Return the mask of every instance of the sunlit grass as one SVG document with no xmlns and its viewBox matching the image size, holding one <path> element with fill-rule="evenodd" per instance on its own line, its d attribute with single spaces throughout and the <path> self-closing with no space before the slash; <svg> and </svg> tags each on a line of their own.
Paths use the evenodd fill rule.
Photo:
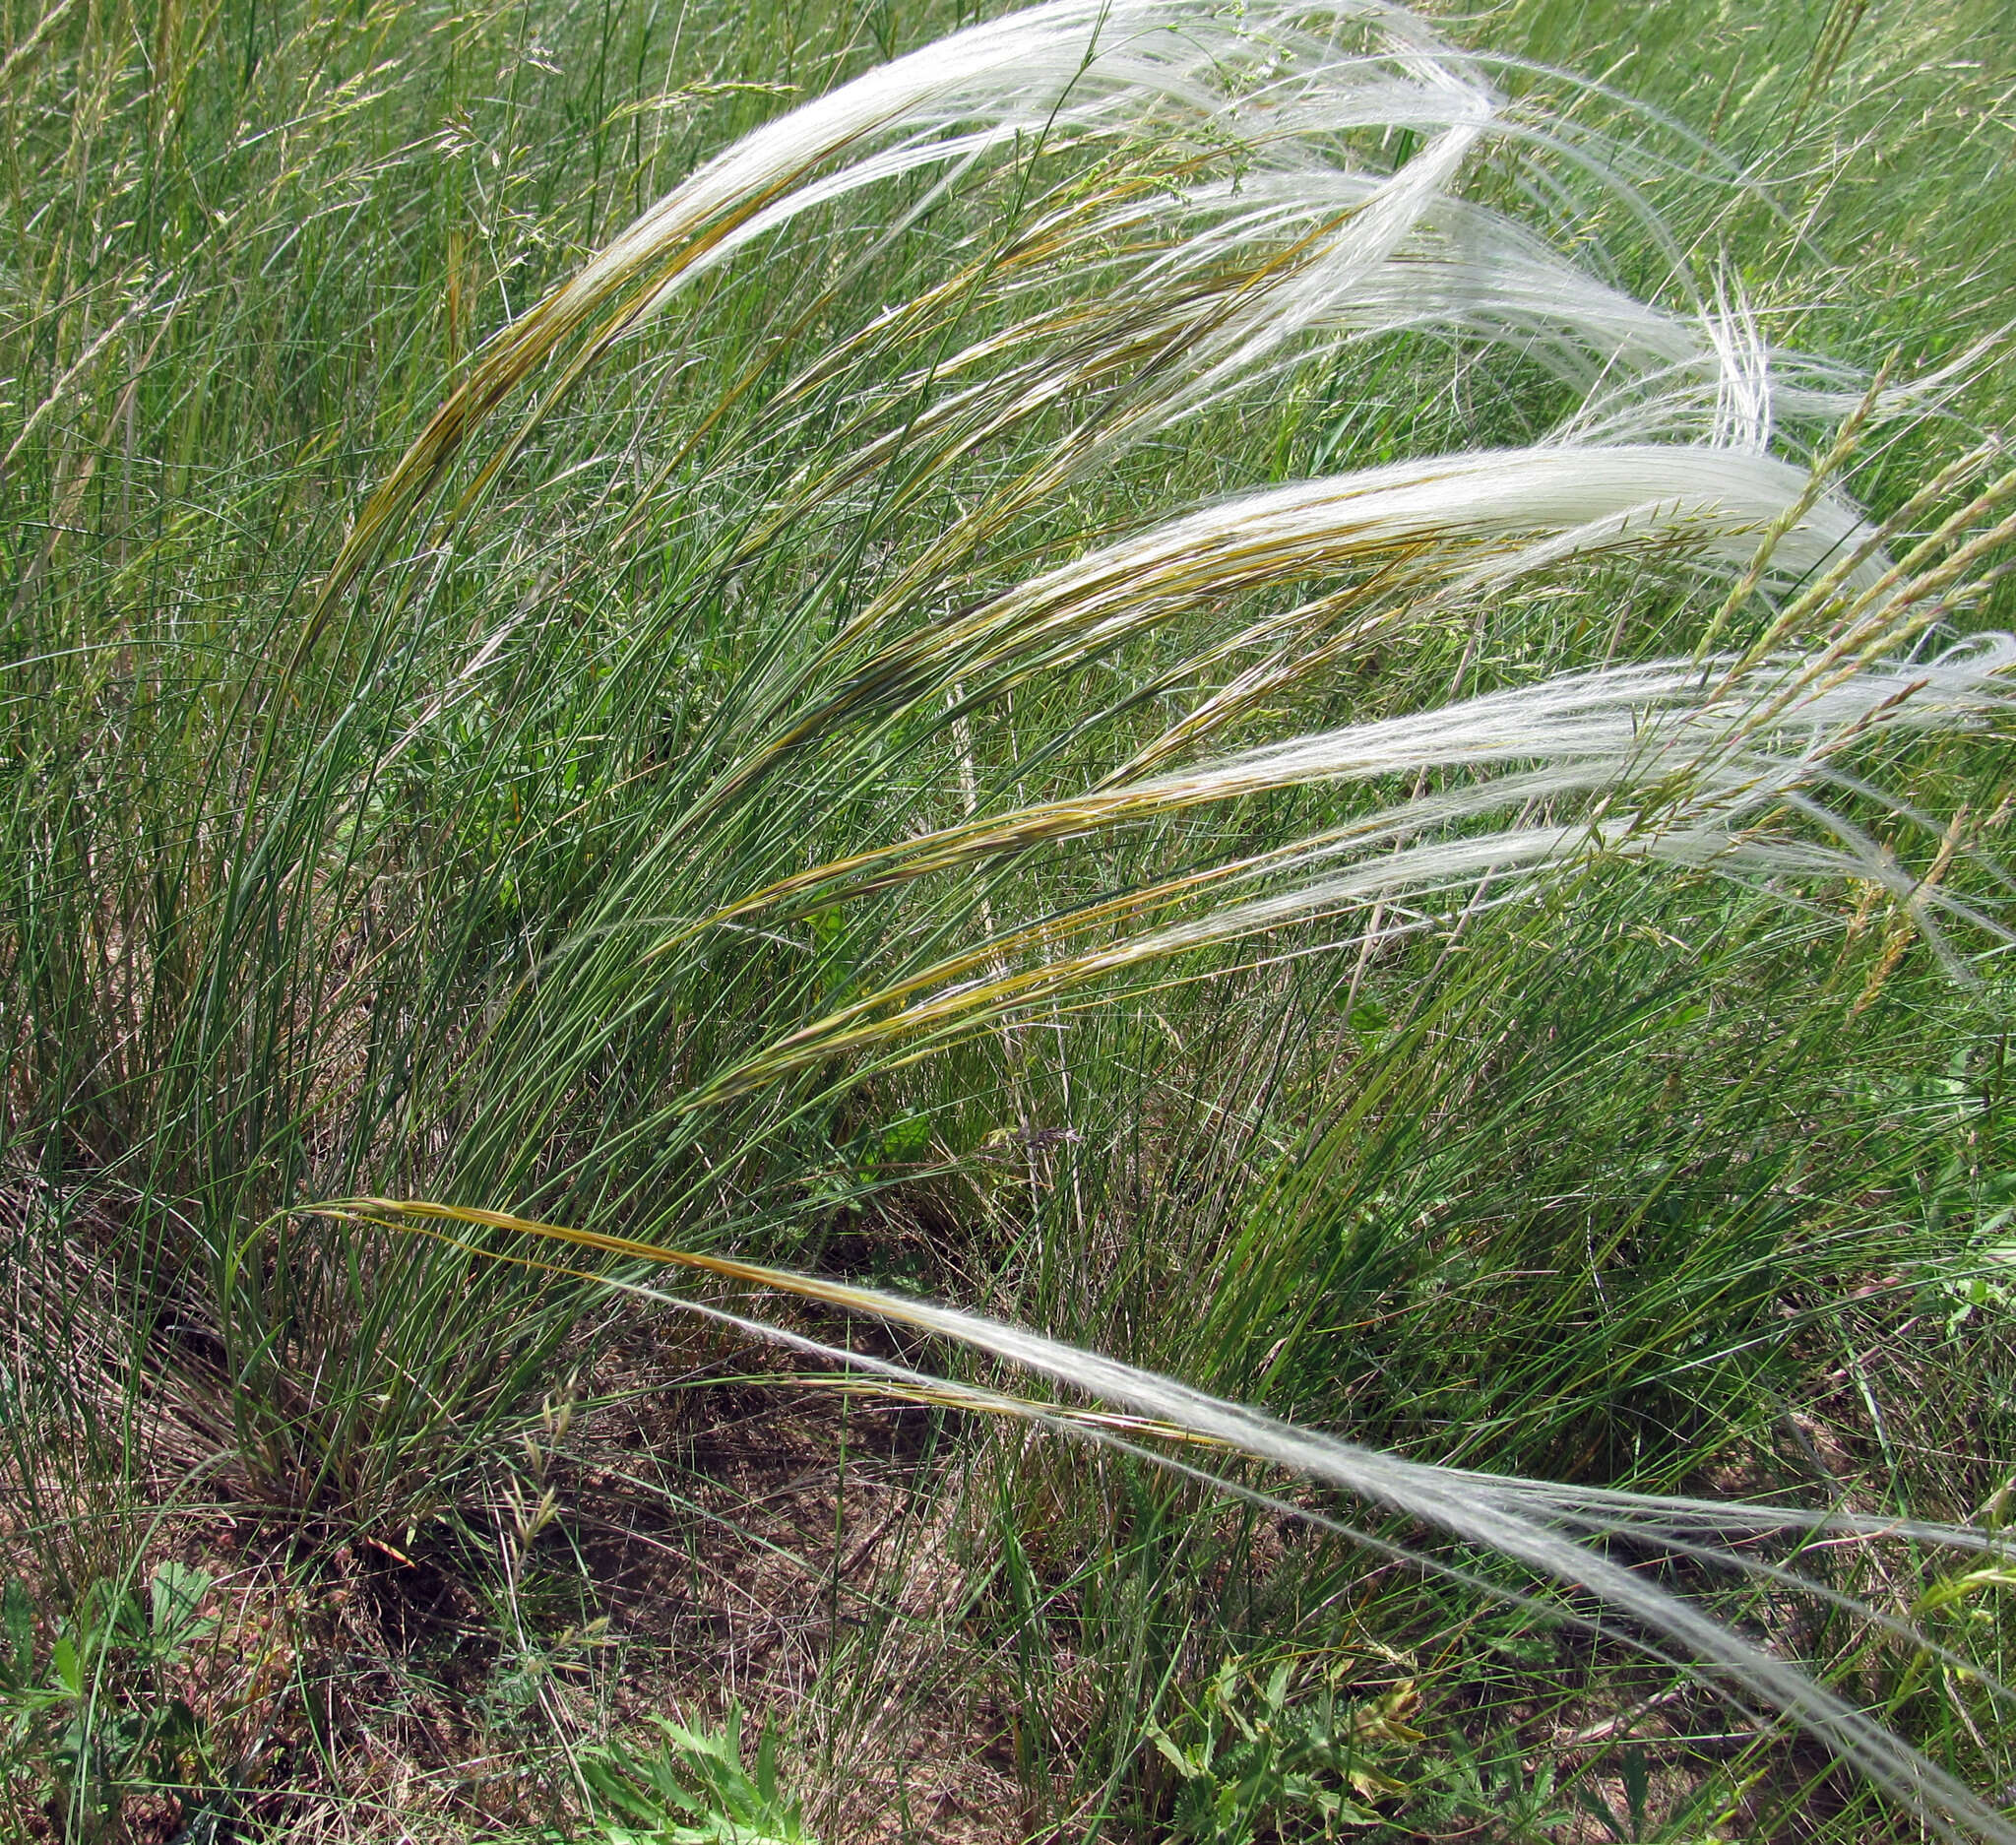
<svg viewBox="0 0 2016 1845">
<path fill-rule="evenodd" d="M 1991 639 L 2010 490 L 1998 444 L 1996 243 L 1929 199 L 2002 182 L 1966 111 L 1993 100 L 1965 23 L 1873 32 L 1642 33 L 1647 82 L 1684 126 L 1383 12 L 1065 4 L 935 41 L 957 19 L 299 11 L 65 8 L 8 27 L 5 490 L 10 510 L 5 993 L 17 1536 L 50 1609 L 143 1555 L 175 1493 L 214 1495 L 319 1559 L 359 1541 L 484 1582 L 505 1521 L 508 1600 L 559 1511 L 509 1513 L 557 1416 L 654 1312 L 512 1240 L 419 1241 L 301 1211 L 363 1193 L 542 1222 L 710 1260 L 909 1284 L 1102 1356 L 1123 1419 L 1017 1397 L 940 1349 L 904 1359 L 906 1399 L 954 1416 L 929 1510 L 1007 1572 L 1020 1800 L 1000 1831 L 1157 1825 L 1169 1806 L 1152 1740 L 1243 1640 L 1207 1573 L 1156 1575 L 1106 1525 L 1124 1500 L 1147 1545 L 1212 1551 L 1223 1506 L 1003 1431 L 1034 1413 L 1094 1433 L 1226 1435 L 1135 1387 L 1337 1430 L 1413 1494 L 1374 1544 L 1426 1550 L 1459 1585 L 1378 1593 L 1386 1646 L 1498 1620 L 1505 1553 L 1742 1669 L 1905 1797 L 2003 1835 L 1950 1781 L 1920 1786 L 1883 1727 L 1990 1798 L 2004 1769 L 1987 1683 L 1854 1621 L 1731 1640 L 1741 1595 L 1664 1596 L 1445 1465 L 1547 1481 L 1579 1531 L 1650 1519 L 1671 1563 L 1703 1530 L 1603 1492 L 1796 1497 L 1951 1528 L 1992 1500 L 2006 1422 L 1999 972 L 2005 644 Z M 1954 1618 L 1896 1546 L 1824 1581 L 1994 1669 L 2000 1626 Z M 832 1774 L 876 1724 L 870 1643 L 831 1645 L 800 1716 Z M 1915 159 L 1885 97 L 1922 91 L 1935 54 L 1968 97 L 1884 218 L 1851 141 Z M 1421 1804 L 1492 1726 L 1455 1716 L 1507 1651 L 1443 1640 Z M 1322 1649 L 1372 1563 L 1337 1540 L 1302 1603 L 1276 1581 L 1268 1644 Z M 1463 37 L 1594 69 L 1602 27 L 1520 6 Z M 1831 1480 L 1771 1443 L 1841 1390 L 1870 1474 Z M 1881 304 L 1822 248 L 1836 229 L 1882 251 Z M 1112 1647 L 1111 1700 L 1066 1693 L 1063 1656 Z M 1919 1380 L 1908 1416 L 1868 1368 L 1891 1348 Z M 1851 1837 L 1872 1811 L 1834 1793 L 1798 1803 Z M 585 1722 L 540 1701 L 527 1759 Z M 1777 1799 L 1809 1770 L 1758 1732 Z"/>
</svg>

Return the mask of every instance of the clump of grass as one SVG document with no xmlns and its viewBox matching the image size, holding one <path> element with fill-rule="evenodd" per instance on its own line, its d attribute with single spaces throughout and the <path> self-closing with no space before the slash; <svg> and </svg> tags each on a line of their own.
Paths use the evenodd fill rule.
<svg viewBox="0 0 2016 1845">
<path fill-rule="evenodd" d="M 1866 1042 L 1899 990 L 1984 1032 L 2003 930 L 1989 754 L 2011 644 L 1965 633 L 1995 593 L 2011 489 L 1993 441 L 1959 438 L 1864 518 L 1843 472 L 1933 440 L 1932 390 L 1790 353 L 1674 241 L 1703 197 L 1751 210 L 1676 131 L 1580 122 L 1588 92 L 1465 52 L 1403 11 L 1052 3 L 812 83 L 778 46 L 714 47 L 715 85 L 610 103 L 606 73 L 659 55 L 652 23 L 606 24 L 562 55 L 508 18 L 396 9 L 234 27 L 162 12 L 151 36 L 53 15 L 7 55 L 24 167 L 45 191 L 15 320 L 24 381 L 6 477 L 34 539 L 15 560 L 7 1158 L 36 1211 L 14 1267 L 35 1365 L 13 1466 L 47 1532 L 76 1524 L 161 1441 L 316 1555 L 360 1532 L 398 1558 L 475 1519 L 554 1383 L 634 1327 L 639 1267 L 667 1258 L 926 1328 L 1117 1400 L 1137 1425 L 885 1361 L 913 1403 L 1297 1465 L 1464 1545 L 1459 1580 L 1502 1591 L 1489 1552 L 1605 1597 L 1783 1708 L 1929 1817 L 2006 1836 L 1966 1776 L 1913 1754 L 1881 1722 L 1606 1554 L 1632 1542 L 1700 1562 L 1731 1533 L 1875 1532 L 1871 1517 L 1516 1479 L 1548 1444 L 1615 1443 L 1606 1370 L 1700 1382 L 1701 1432 L 1659 1443 L 1644 1487 L 1675 1487 L 1760 1401 L 1744 1367 L 1778 1287 L 1858 1283 L 1789 1230 L 1788 1198 L 1885 1188 L 1917 1154 L 1864 1155 L 1826 1048 Z M 1348 1448 L 1155 1374 L 1163 1367 L 1318 1414 L 1370 1373 L 1350 1313 L 1419 1315 L 1466 1341 L 1469 1410 L 1402 1406 Z M 928 1214 L 929 1274 L 1064 1341 L 794 1274 L 846 1219 L 892 1247 L 904 1210 Z M 1637 1103 L 1608 1113 L 1506 1039 L 1551 933 L 1590 956 L 1585 1008 L 1549 1022 Z M 1570 1235 L 1521 1192 L 1548 1136 L 1619 1190 Z M 1763 1160 L 1732 1099 L 1783 1064 L 1815 1170 Z M 1530 1271 L 1535 1351 L 1435 1295 L 1436 1267 L 1456 1294 Z M 309 1200 L 410 1197 L 471 1233 L 421 1241 Z M 103 1277 L 89 1361 L 59 1355 L 72 1274 Z M 1148 1736 L 1140 1710 L 1116 1720 L 1103 1813 Z M 596 1260 L 556 1274 L 539 1239 L 557 1221 Z M 1991 1542 L 1936 1514 L 1898 1527 L 1922 1544 Z M 1922 939 L 1959 985 L 1936 1000 L 1907 961 Z M 1561 233 L 1581 216 L 1612 248 L 1604 274 Z M 1189 1112 L 1168 1149 L 1141 1151 L 1142 1122 Z M 1210 1199 L 1187 1227 L 1143 1192 Z M 1386 1556 L 1427 1542 L 1396 1524 L 1366 1536 Z"/>
</svg>

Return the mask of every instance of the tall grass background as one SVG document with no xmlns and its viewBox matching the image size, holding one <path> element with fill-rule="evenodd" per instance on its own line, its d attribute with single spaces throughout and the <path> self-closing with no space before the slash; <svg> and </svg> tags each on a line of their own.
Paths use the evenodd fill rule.
<svg viewBox="0 0 2016 1845">
<path fill-rule="evenodd" d="M 119 1641 L 84 1647 L 67 1774 L 24 1714 L 8 1763 L 20 1836 L 210 1823 L 383 1835 L 598 1824 L 585 1756 L 650 1709 L 764 1708 L 825 1836 L 1320 1836 L 1321 1806 L 1237 1784 L 1206 1832 L 1181 1763 L 1272 1684 L 1303 1719 L 1343 1697 L 1366 1750 L 1355 1825 L 1444 1835 L 1871 1836 L 1936 1822 L 2007 1835 L 1999 1522 L 2009 1475 L 2003 681 L 2009 36 L 1993 9 L 1512 7 L 1430 26 L 1383 9 L 1061 8 L 937 52 L 957 9 L 63 4 L 6 15 L 5 596 L 6 1535 L 37 1663 L 104 1590 L 204 1559 L 211 1650 L 178 1663 L 199 1738 L 149 1780 L 117 1738 L 167 1695 Z M 684 1586 L 625 1598 L 647 1553 Z M 1737 1711 L 1685 1688 L 1702 1653 Z M 681 1295 L 663 1251 L 717 1264 Z"/>
</svg>

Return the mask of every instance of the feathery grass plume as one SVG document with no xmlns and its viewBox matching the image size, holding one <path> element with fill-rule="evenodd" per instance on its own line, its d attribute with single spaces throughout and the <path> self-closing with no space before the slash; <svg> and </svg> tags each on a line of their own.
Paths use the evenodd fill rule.
<svg viewBox="0 0 2016 1845">
<path fill-rule="evenodd" d="M 1545 561 L 1601 550 L 1688 545 L 1711 565 L 1748 557 L 1758 532 L 1800 495 L 1805 473 L 1780 461 L 1717 448 L 1642 444 L 1634 447 L 1556 447 L 1440 457 L 1301 482 L 1203 508 L 1017 585 L 956 620 L 928 627 L 872 655 L 833 699 L 797 721 L 771 748 L 779 752 L 866 709 L 903 702 L 943 672 L 975 677 L 1015 661 L 1018 678 L 1059 660 L 1090 657 L 1169 614 L 1258 589 L 1281 590 L 1383 552 L 1450 553 L 1474 571 L 1486 569 L 1493 550 L 1517 557 L 1516 546 L 1544 533 L 1557 544 Z M 1776 549 L 1777 568 L 1789 578 L 1809 571 L 1863 535 L 1861 521 L 1839 503 L 1823 500 L 1808 509 Z M 871 630 L 882 613 L 872 606 L 856 625 Z M 1877 574 L 1866 560 L 1857 574 L 1865 583 Z"/>
<path fill-rule="evenodd" d="M 1494 904 L 1530 895 L 1534 878 L 1558 876 L 1601 857 L 1683 865 L 1744 878 L 1863 879 L 1891 890 L 1936 943 L 1935 908 L 2006 941 L 2016 937 L 1985 912 L 1912 876 L 1865 830 L 1809 792 L 1833 784 L 1866 795 L 1872 790 L 1833 766 L 1835 756 L 1875 730 L 1927 732 L 1978 727 L 2008 711 L 2016 636 L 1984 636 L 1926 663 L 1894 662 L 1821 678 L 1804 658 L 1754 674 L 1733 702 L 1689 660 L 1574 674 L 1434 711 L 1314 735 L 952 828 L 807 871 L 720 913 L 715 925 L 776 908 L 788 917 L 933 873 L 971 869 L 1046 843 L 1080 839 L 1188 808 L 1301 786 L 1538 763 L 1381 808 L 1332 831 L 1014 928 L 872 991 L 701 1087 L 696 1103 L 741 1093 L 836 1055 L 914 1040 L 911 1057 L 1023 1006 L 1052 1000 L 1094 979 L 1326 917 L 1473 892 L 1482 878 L 1499 879 Z M 1064 956 L 1064 942 L 1263 878 L 1296 879 L 1289 888 Z M 1583 800 L 1589 808 L 1546 824 L 1434 839 L 1433 835 L 1490 813 Z M 1764 832 L 1756 823 L 1776 810 L 1797 815 L 1822 833 L 1819 841 Z M 1402 932 L 1435 926 L 1434 916 L 1417 911 Z M 1007 963 L 1036 957 L 1015 975 Z"/>
<path fill-rule="evenodd" d="M 1071 333 L 1070 356 L 1053 368 L 1024 357 L 995 385 L 994 400 L 1013 409 L 978 417 L 959 395 L 922 408 L 924 427 L 955 414 L 988 425 L 1024 417 L 1110 367 L 1116 352 L 1184 342 L 1178 372 L 1152 404 L 1102 433 L 1078 465 L 1308 357 L 1299 334 L 1346 329 L 1352 336 L 1417 327 L 1514 344 L 1586 391 L 1600 389 L 1610 433 L 1670 434 L 1688 398 L 1726 406 L 1733 344 L 1594 280 L 1493 210 L 1449 196 L 1469 155 L 1490 136 L 1533 148 L 1567 147 L 1574 131 L 1529 104 L 1509 108 L 1474 60 L 1385 0 L 1330 0 L 1318 7 L 1227 10 L 1205 0 L 1058 0 L 962 31 L 852 81 L 745 136 L 660 200 L 573 277 L 496 336 L 363 510 L 322 587 L 313 627 L 382 552 L 481 424 L 551 359 L 558 366 L 514 435 L 485 464 L 460 504 L 478 497 L 541 417 L 617 344 L 746 246 L 826 205 L 924 168 L 950 169 L 906 223 L 990 154 L 1153 148 L 1143 179 L 1055 204 L 961 274 L 891 317 L 903 322 L 932 298 L 956 301 L 999 269 L 1011 276 L 1040 252 L 1024 288 L 1050 283 L 1098 251 L 1096 297 L 1062 317 L 1046 308 L 1036 326 L 930 361 L 929 376 L 950 380 L 983 357 L 1019 348 L 1047 320 Z M 1757 362 L 1781 361 L 1774 400 L 1796 414 L 1839 409 L 1846 375 L 1779 354 L 1755 343 L 1734 369 L 1749 378 Z M 1362 130 L 1427 138 L 1390 173 L 1367 167 L 1350 138 Z M 1606 180 L 1623 187 L 1627 151 L 1606 148 Z M 1184 171 L 1232 163 L 1235 177 Z"/>
<path fill-rule="evenodd" d="M 1176 143 L 1239 132 L 1256 113 L 1269 140 L 1313 128 L 1334 132 L 1395 118 L 1440 128 L 1488 115 L 1490 96 L 1412 15 L 1374 0 L 1333 0 L 1322 15 L 1369 26 L 1381 41 L 1377 60 L 1341 58 L 1280 17 L 1243 22 L 1201 0 L 1055 0 L 966 30 L 888 64 L 756 131 L 698 170 L 605 247 L 582 272 L 513 324 L 472 368 L 366 507 L 322 589 L 322 610 L 369 564 L 481 421 L 574 334 L 589 336 L 541 398 L 547 408 L 617 342 L 737 250 L 817 206 L 921 167 L 965 163 L 1030 137 L 1043 143 L 1136 131 Z M 1295 69 L 1294 53 L 1318 58 L 1315 71 Z M 1250 102 L 1228 101 L 1240 88 L 1253 91 Z"/>
<path fill-rule="evenodd" d="M 1673 781 L 1732 828 L 1746 815 L 1780 804 L 1801 784 L 1826 776 L 1826 762 L 1878 726 L 1903 732 L 1978 727 L 2009 708 L 2003 676 L 2016 662 L 2016 636 L 1980 636 L 1929 662 L 1890 662 L 1780 698 L 1788 676 L 1810 678 L 1803 659 L 1750 674 L 1732 694 L 1747 701 L 1728 710 L 1729 683 L 1709 685 L 1693 661 L 1656 662 L 1572 674 L 1442 708 L 1310 735 L 923 835 L 797 874 L 724 911 L 700 927 L 768 909 L 794 916 L 805 908 L 850 900 L 900 881 L 1182 809 L 1294 787 L 1538 761 L 1551 766 L 1510 779 L 1515 795 L 1487 783 L 1384 810 L 1369 826 L 1381 832 L 1408 813 L 1419 814 L 1421 830 L 1441 819 L 1522 803 L 1535 794 L 1656 788 Z"/>
<path fill-rule="evenodd" d="M 2005 1550 L 1993 1538 L 1966 1528 L 1846 1517 L 1803 1509 L 1616 1494 L 1414 1462 L 1279 1421 L 1264 1413 L 1028 1329 L 913 1298 L 733 1259 L 665 1247 L 497 1212 L 411 1200 L 356 1199 L 310 1207 L 312 1211 L 436 1236 L 438 1224 L 481 1229 L 579 1248 L 637 1267 L 683 1267 L 748 1287 L 773 1291 L 921 1330 L 1147 1420 L 1138 1434 L 1170 1431 L 1306 1476 L 1452 1537 L 1511 1558 L 1541 1577 L 1590 1592 L 1644 1630 L 1635 1641 L 1656 1653 L 1676 1644 L 1712 1686 L 1752 1696 L 1784 1714 L 1878 1784 L 1941 1836 L 2016 1842 L 2016 1827 L 1980 1796 L 1800 1671 L 1578 1537 L 1641 1532 L 1686 1543 L 1686 1533 L 1723 1538 L 1791 1531 L 1895 1535 L 1980 1554 Z M 1014 1398 L 828 1346 L 818 1349 L 830 1361 L 971 1400 L 990 1414 L 1013 1413 Z M 1094 1420 L 1058 1424 L 1096 1440 L 1115 1434 Z M 1995 1698 L 2016 1705 L 2016 1691 L 1988 1683 Z M 1791 1573 L 1765 1564 L 1762 1573 L 1784 1580 Z M 1734 1569 L 1747 1566 L 1738 1554 L 1724 1553 Z"/>
</svg>

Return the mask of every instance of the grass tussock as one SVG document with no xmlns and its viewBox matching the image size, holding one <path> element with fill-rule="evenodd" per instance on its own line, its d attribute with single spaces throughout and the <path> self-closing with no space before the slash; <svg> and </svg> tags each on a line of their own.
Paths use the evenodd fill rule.
<svg viewBox="0 0 2016 1845">
<path fill-rule="evenodd" d="M 5 18 L 0 66 L 11 253 L 0 267 L 0 463 L 8 649 L 0 693 L 0 1197 L 10 1336 L 0 1371 L 0 1776 L 12 1838 L 1166 1839 L 2010 1837 L 2004 1539 L 2012 1371 L 2006 1068 L 2008 597 L 2006 37 L 1987 7 L 1723 18 L 1518 3 L 1457 22 L 1379 5 L 1051 0 L 1030 10 L 268 4 L 63 0 Z"/>
</svg>

